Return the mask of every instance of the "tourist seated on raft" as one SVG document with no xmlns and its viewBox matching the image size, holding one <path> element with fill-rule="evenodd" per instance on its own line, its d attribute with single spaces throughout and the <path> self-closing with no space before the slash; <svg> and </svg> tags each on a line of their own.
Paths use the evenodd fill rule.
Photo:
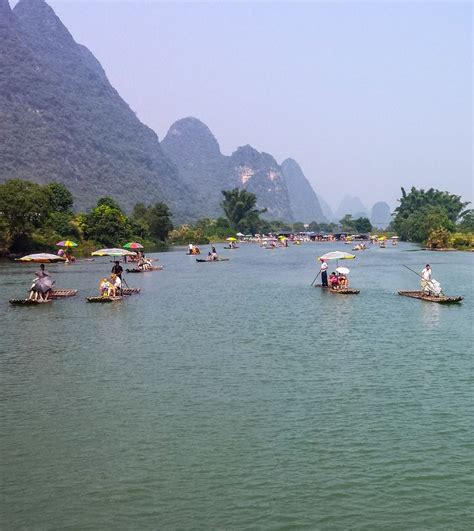
<svg viewBox="0 0 474 531">
<path fill-rule="evenodd" d="M 111 278 L 113 282 L 113 287 L 115 290 L 115 294 L 117 295 L 121 295 L 122 293 L 122 281 L 120 277 L 120 276 L 113 274 L 112 273 Z"/>
<path fill-rule="evenodd" d="M 114 274 L 112 274 L 109 281 L 108 280 L 108 285 L 107 296 L 112 297 L 114 297 L 121 294 L 122 285 L 120 277 Z"/>
<path fill-rule="evenodd" d="M 329 287 L 331 287 L 333 289 L 337 289 L 339 286 L 339 278 L 336 274 L 335 272 L 332 272 L 329 277 Z"/>
<path fill-rule="evenodd" d="M 208 261 L 213 261 L 214 259 L 214 258 L 211 251 L 209 251 L 207 256 L 206 259 Z"/>
<path fill-rule="evenodd" d="M 31 286 L 29 294 L 29 300 L 35 300 L 44 301 L 48 300 L 51 291 L 54 283 L 49 274 L 45 269 L 44 263 L 40 265 L 40 270 L 35 272 L 35 277 Z"/>
<path fill-rule="evenodd" d="M 348 286 L 348 278 L 344 274 L 340 273 L 338 275 L 339 286 L 342 288 L 347 288 Z"/>
<path fill-rule="evenodd" d="M 111 290 L 111 285 L 108 279 L 103 277 L 99 283 L 99 290 L 100 294 L 102 297 L 109 296 L 110 288 Z"/>
</svg>

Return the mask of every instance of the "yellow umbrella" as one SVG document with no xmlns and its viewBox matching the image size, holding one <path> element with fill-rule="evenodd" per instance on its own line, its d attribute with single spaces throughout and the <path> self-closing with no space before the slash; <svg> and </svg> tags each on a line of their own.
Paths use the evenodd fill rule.
<svg viewBox="0 0 474 531">
<path fill-rule="evenodd" d="M 238 240 L 234 237 L 230 237 L 226 238 L 226 241 L 236 241 Z"/>
<path fill-rule="evenodd" d="M 77 247 L 78 245 L 78 244 L 70 240 L 64 240 L 66 241 L 61 241 L 56 244 L 56 246 L 63 247 Z"/>
</svg>

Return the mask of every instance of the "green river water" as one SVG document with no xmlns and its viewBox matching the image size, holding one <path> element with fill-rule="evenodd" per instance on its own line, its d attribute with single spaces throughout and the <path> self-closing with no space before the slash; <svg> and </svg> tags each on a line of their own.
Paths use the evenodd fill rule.
<svg viewBox="0 0 474 531">
<path fill-rule="evenodd" d="M 228 253 L 230 262 L 199 264 L 182 249 L 157 255 L 165 271 L 125 276 L 130 285 L 142 288 L 142 293 L 112 304 L 86 304 L 85 296 L 96 292 L 99 278 L 111 270 L 109 259 L 48 267 L 59 287 L 80 289 L 76 297 L 36 307 L 12 307 L 7 299 L 22 296 L 33 278 L 34 265 L 1 263 L 0 428 L 0 529 L 158 529 L 162 530 L 307 529 L 474 529 L 474 490 L 473 253 L 427 253 L 407 244 L 362 252 L 349 264 L 351 285 L 362 290 L 358 296 L 334 295 L 309 286 L 317 270 L 316 257 L 330 250 L 349 250 L 347 245 L 309 244 L 270 251 L 249 244 Z M 397 289 L 418 289 L 418 278 L 401 266 L 403 262 L 419 272 L 428 261 L 446 293 L 466 296 L 461 306 L 444 306 L 398 296 Z"/>
</svg>

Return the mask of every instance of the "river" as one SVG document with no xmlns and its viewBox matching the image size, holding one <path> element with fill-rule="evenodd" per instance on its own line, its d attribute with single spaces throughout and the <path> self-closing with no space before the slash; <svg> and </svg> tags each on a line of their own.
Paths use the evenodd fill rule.
<svg viewBox="0 0 474 531">
<path fill-rule="evenodd" d="M 60 288 L 79 288 L 78 296 L 35 307 L 12 307 L 7 299 L 23 295 L 33 276 L 34 266 L 10 263 L 0 264 L 0 309 L 2 337 L 0 348 L 1 437 L 0 522 L 1 529 L 226 529 L 472 529 L 474 488 L 473 310 L 474 306 L 473 253 L 431 253 L 403 243 L 396 247 L 371 248 L 349 263 L 351 285 L 362 290 L 359 296 L 334 295 L 309 286 L 317 270 L 316 257 L 328 251 L 350 247 L 333 244 L 310 244 L 269 251 L 250 244 L 226 253 L 230 262 L 199 264 L 182 250 L 155 254 L 165 270 L 125 277 L 129 285 L 142 288 L 142 293 L 112 304 L 87 304 L 84 297 L 97 291 L 98 279 L 111 269 L 109 259 L 48 267 Z M 420 270 L 428 261 L 446 293 L 466 296 L 461 306 L 442 306 L 396 295 L 398 289 L 417 289 L 419 279 L 400 264 Z"/>
</svg>

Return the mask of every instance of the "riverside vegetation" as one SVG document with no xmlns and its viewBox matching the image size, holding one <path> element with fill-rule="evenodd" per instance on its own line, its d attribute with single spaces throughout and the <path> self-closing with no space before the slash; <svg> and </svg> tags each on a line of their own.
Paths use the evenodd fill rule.
<svg viewBox="0 0 474 531">
<path fill-rule="evenodd" d="M 318 232 L 332 232 L 369 233 L 372 229 L 369 219 L 364 217 L 354 219 L 349 215 L 344 216 L 338 224 L 313 222 L 306 225 L 300 222 L 292 223 L 277 220 L 269 221 L 260 217 L 266 209 L 258 209 L 256 195 L 244 189 L 236 188 L 222 193 L 221 207 L 224 215 L 217 218 L 202 218 L 192 225 L 186 224 L 174 227 L 172 221 L 172 213 L 167 204 L 160 202 L 149 205 L 142 203 L 135 204 L 130 215 L 126 214 L 120 205 L 111 197 L 101 197 L 90 211 L 78 213 L 73 211 L 74 197 L 63 184 L 57 183 L 42 185 L 14 178 L 0 185 L 0 254 L 5 255 L 44 250 L 55 246 L 56 242 L 67 237 L 80 242 L 80 252 L 85 253 L 99 246 L 111 247 L 133 240 L 139 241 L 149 248 L 161 247 L 167 244 L 207 243 L 211 241 L 221 241 L 239 231 L 245 233 L 273 233 L 281 231 L 301 232 L 307 230 Z M 413 188 L 408 194 L 403 190 L 390 230 L 397 232 L 402 240 L 422 243 L 433 249 L 445 248 L 470 249 L 474 248 L 474 214 L 458 196 L 432 189 L 427 192 Z"/>
</svg>

